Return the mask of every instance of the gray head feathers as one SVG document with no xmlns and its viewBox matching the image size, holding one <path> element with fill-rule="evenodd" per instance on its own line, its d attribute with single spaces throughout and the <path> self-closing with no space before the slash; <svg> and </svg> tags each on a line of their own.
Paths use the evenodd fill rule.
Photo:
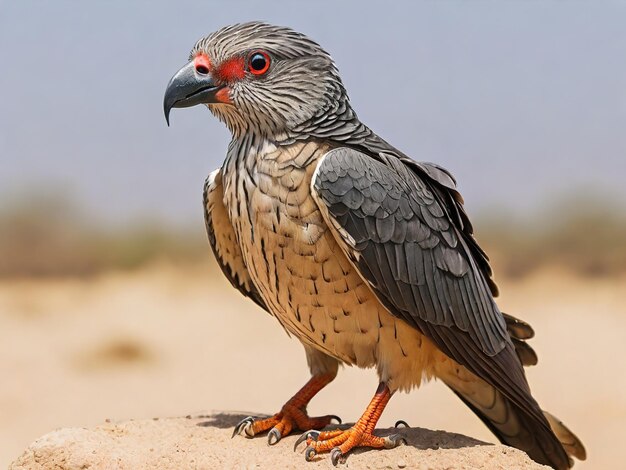
<svg viewBox="0 0 626 470">
<path fill-rule="evenodd" d="M 205 52 L 215 61 L 220 62 L 234 55 L 241 54 L 254 49 L 260 49 L 265 50 L 280 58 L 287 59 L 308 56 L 323 56 L 332 63 L 330 55 L 322 49 L 320 45 L 303 34 L 287 27 L 271 25 L 263 22 L 254 21 L 224 27 L 199 40 L 191 51 L 190 58 L 199 52 Z"/>
<path fill-rule="evenodd" d="M 210 104 L 209 109 L 227 125 L 235 137 L 251 132 L 277 142 L 290 141 L 306 136 L 314 135 L 316 129 L 323 128 L 326 133 L 356 119 L 335 65 L 330 55 L 315 42 L 303 34 L 286 27 L 275 26 L 260 22 L 249 22 L 225 27 L 199 40 L 191 51 L 191 58 L 201 53 L 207 55 L 214 67 L 234 59 L 242 59 L 245 68 L 251 55 L 256 51 L 262 51 L 270 57 L 270 66 L 266 73 L 256 76 L 247 69 L 229 85 L 231 104 Z M 354 131 L 354 122 L 351 127 Z"/>
</svg>

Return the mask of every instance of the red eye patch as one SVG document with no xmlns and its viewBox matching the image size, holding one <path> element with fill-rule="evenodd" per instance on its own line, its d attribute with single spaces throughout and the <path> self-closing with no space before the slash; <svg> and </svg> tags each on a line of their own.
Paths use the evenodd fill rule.
<svg viewBox="0 0 626 470">
<path fill-rule="evenodd" d="M 238 57 L 236 58 L 230 59 L 223 62 L 219 65 L 217 69 L 214 73 L 217 78 L 222 81 L 227 82 L 231 82 L 245 77 L 245 62 L 243 58 Z"/>
</svg>

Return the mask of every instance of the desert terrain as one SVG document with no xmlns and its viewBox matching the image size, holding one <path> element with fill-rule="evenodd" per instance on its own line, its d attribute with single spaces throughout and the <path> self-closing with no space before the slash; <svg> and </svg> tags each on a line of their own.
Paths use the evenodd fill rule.
<svg viewBox="0 0 626 470">
<path fill-rule="evenodd" d="M 133 271 L 112 271 L 83 278 L 7 279 L 0 282 L 0 468 L 5 468 L 36 438 L 59 427 L 94 426 L 112 420 L 181 417 L 223 410 L 250 413 L 274 413 L 309 377 L 302 349 L 297 340 L 289 338 L 273 319 L 231 288 L 212 264 L 189 265 L 155 263 Z M 587 447 L 588 461 L 575 464 L 577 469 L 617 469 L 626 458 L 623 442 L 626 436 L 626 277 L 578 277 L 557 269 L 545 268 L 520 280 L 500 280 L 500 308 L 531 323 L 537 334 L 531 343 L 539 356 L 539 365 L 527 370 L 531 386 L 542 407 L 554 413 L 579 435 Z M 441 383 L 428 383 L 411 393 L 394 396 L 381 419 L 379 427 L 388 427 L 401 418 L 412 426 L 464 434 L 483 441 L 494 442 L 494 438 L 479 420 Z M 377 386 L 375 372 L 344 368 L 336 380 L 313 400 L 309 409 L 312 414 L 338 414 L 346 422 L 357 420 Z M 300 458 L 286 443 L 279 443 L 272 451 Z M 243 449 L 251 443 L 239 437 Z"/>
</svg>

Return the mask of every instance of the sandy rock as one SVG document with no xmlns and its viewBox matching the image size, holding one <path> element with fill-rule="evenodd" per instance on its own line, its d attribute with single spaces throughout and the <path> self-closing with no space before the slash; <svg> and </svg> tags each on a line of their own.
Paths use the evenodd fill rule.
<svg viewBox="0 0 626 470">
<path fill-rule="evenodd" d="M 302 452 L 304 445 L 294 454 L 293 447 L 296 436 L 289 436 L 273 447 L 269 447 L 264 436 L 250 440 L 238 436 L 231 440 L 232 427 L 245 415 L 224 413 L 203 416 L 108 423 L 91 428 L 67 428 L 54 431 L 38 439 L 29 446 L 19 458 L 10 465 L 9 470 L 84 470 L 194 469 L 199 470 L 221 468 L 248 469 L 283 468 L 298 469 L 333 468 L 327 455 L 319 456 L 315 462 L 306 463 Z M 505 446 L 488 444 L 462 435 L 416 428 L 378 429 L 378 435 L 388 435 L 399 431 L 406 436 L 408 445 L 385 451 L 357 450 L 349 456 L 343 468 L 395 469 L 399 468 L 428 469 L 542 469 L 549 468 L 534 463 L 521 451 Z"/>
</svg>

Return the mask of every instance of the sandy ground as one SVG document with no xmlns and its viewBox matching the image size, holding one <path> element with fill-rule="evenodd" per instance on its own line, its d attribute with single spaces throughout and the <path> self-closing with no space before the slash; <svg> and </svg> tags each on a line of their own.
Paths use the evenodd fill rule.
<svg viewBox="0 0 626 470">
<path fill-rule="evenodd" d="M 221 413 L 207 416 L 107 423 L 91 428 L 64 428 L 50 433 L 36 440 L 8 470 L 83 470 L 138 470 L 142 469 L 161 470 L 183 469 L 189 470 L 238 469 L 246 470 L 301 469 L 311 470 L 333 468 L 327 453 L 315 456 L 306 464 L 303 453 L 306 446 L 301 443 L 293 453 L 297 436 L 286 437 L 276 446 L 270 447 L 261 439 L 246 440 L 242 437 L 231 439 L 231 430 L 245 415 Z M 339 468 L 369 469 L 464 470 L 546 470 L 550 468 L 533 462 L 524 452 L 506 446 L 489 444 L 458 434 L 404 427 L 400 430 L 407 444 L 383 452 L 370 449 L 358 449 L 352 452 Z M 398 433 L 397 428 L 378 429 L 376 433 L 382 436 Z"/>
<path fill-rule="evenodd" d="M 0 466 L 4 469 L 32 440 L 58 427 L 97 425 L 108 419 L 117 420 L 175 416 L 199 413 L 208 408 L 219 410 L 248 410 L 271 414 L 309 378 L 300 343 L 288 338 L 274 320 L 236 292 L 208 266 L 189 268 L 155 266 L 136 273 L 112 273 L 90 280 L 6 281 L 0 283 Z M 581 280 L 552 269 L 520 282 L 501 282 L 501 308 L 530 322 L 538 334 L 532 343 L 539 355 L 539 365 L 527 371 L 533 391 L 541 405 L 565 421 L 586 443 L 589 459 L 575 468 L 618 468 L 626 458 L 626 367 L 626 279 Z M 411 393 L 395 396 L 380 420 L 381 427 L 391 426 L 397 419 L 405 419 L 410 425 L 465 434 L 492 443 L 493 437 L 477 418 L 442 384 L 430 383 Z M 344 368 L 337 379 L 311 402 L 311 414 L 339 414 L 346 422 L 357 419 L 377 386 L 375 372 Z"/>
</svg>

